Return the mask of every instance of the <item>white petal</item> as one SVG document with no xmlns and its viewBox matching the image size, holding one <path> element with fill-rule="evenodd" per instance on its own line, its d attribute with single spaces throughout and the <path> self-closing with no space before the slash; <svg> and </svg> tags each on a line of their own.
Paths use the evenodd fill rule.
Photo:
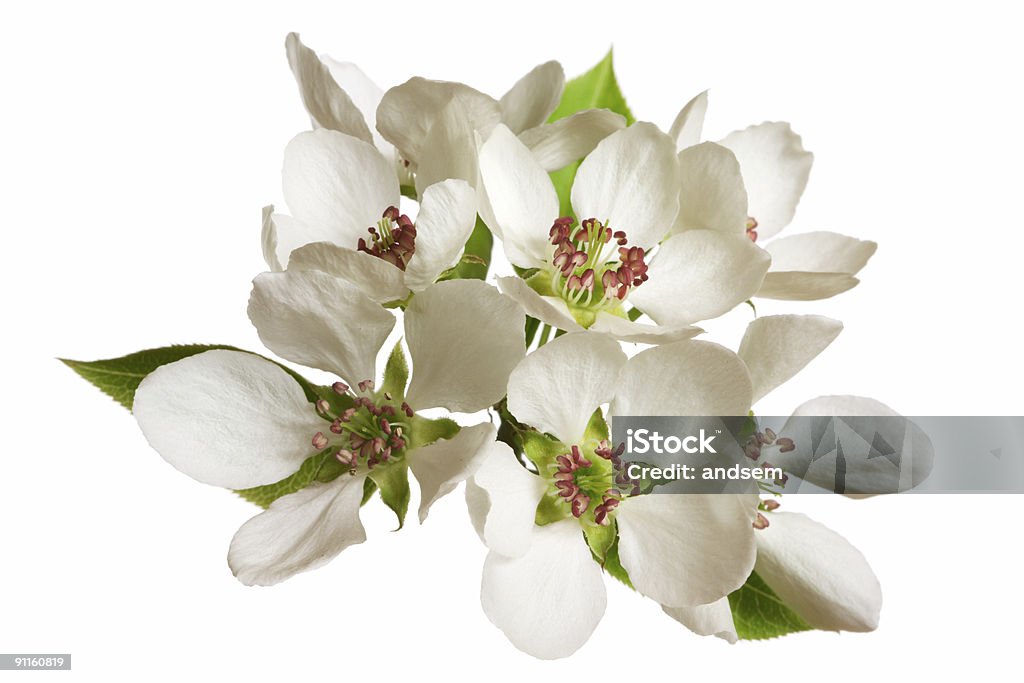
<svg viewBox="0 0 1024 683">
<path fill-rule="evenodd" d="M 305 106 L 316 126 L 337 131 L 354 137 L 366 142 L 371 142 L 371 132 L 363 115 L 346 92 L 340 88 L 332 77 L 330 72 L 313 51 L 303 45 L 297 33 L 290 33 L 286 39 L 286 51 L 289 64 L 297 82 Z"/>
<path fill-rule="evenodd" d="M 755 533 L 758 550 L 756 571 L 780 598 L 812 627 L 823 630 L 844 631 L 871 631 L 877 627 L 882 599 L 880 584 L 863 555 L 839 534 L 799 513 L 775 512 L 768 515 L 769 527 Z"/>
<path fill-rule="evenodd" d="M 548 175 L 526 147 L 505 126 L 497 126 L 479 151 L 480 180 L 485 189 L 490 211 L 495 224 L 493 228 L 502 239 L 506 254 L 512 263 L 524 268 L 541 267 L 550 255 L 549 231 L 559 212 L 558 198 Z"/>
<path fill-rule="evenodd" d="M 572 316 L 567 306 L 563 300 L 555 297 L 544 297 L 529 287 L 525 281 L 517 276 L 497 277 L 497 284 L 502 293 L 510 297 L 522 306 L 526 314 L 538 319 L 542 322 L 555 328 L 569 332 L 582 331 L 583 329 Z"/>
<path fill-rule="evenodd" d="M 756 495 L 712 494 L 649 494 L 625 499 L 618 508 L 619 557 L 634 587 L 641 593 L 669 607 L 703 605 L 722 598 L 743 585 L 754 566 L 756 554 L 752 521 L 757 501 Z"/>
<path fill-rule="evenodd" d="M 738 638 L 732 616 L 730 605 L 727 598 L 722 598 L 709 604 L 692 607 L 663 607 L 663 611 L 695 633 L 704 636 L 713 635 L 731 643 L 736 643 Z"/>
<path fill-rule="evenodd" d="M 321 55 L 320 60 L 328 69 L 333 79 L 350 98 L 362 115 L 372 136 L 372 141 L 385 157 L 392 158 L 396 153 L 393 145 L 386 141 L 376 129 L 376 112 L 385 91 L 375 83 L 354 63 L 338 61 L 327 55 Z"/>
<path fill-rule="evenodd" d="M 481 600 L 485 614 L 509 639 L 517 648 L 537 658 L 554 659 L 569 656 L 586 642 L 604 614 L 607 599 L 600 568 L 593 559 L 578 524 L 573 519 L 536 528 L 529 551 L 520 557 L 510 558 L 491 552 L 485 561 L 481 589 Z"/>
<path fill-rule="evenodd" d="M 649 280 L 630 292 L 629 301 L 660 324 L 686 324 L 719 316 L 753 296 L 758 290 L 770 265 L 769 255 L 743 235 L 732 235 L 710 230 L 689 230 L 672 236 L 662 244 L 652 259 L 648 272 Z"/>
<path fill-rule="evenodd" d="M 732 150 L 739 162 L 748 196 L 748 212 L 758 223 L 757 233 L 763 239 L 773 236 L 790 223 L 807 182 L 814 156 L 803 149 L 800 137 L 792 131 L 787 122 L 765 122 L 730 134 L 719 143 Z"/>
<path fill-rule="evenodd" d="M 702 333 L 702 328 L 685 325 L 653 325 L 632 321 L 603 311 L 598 314 L 594 323 L 588 329 L 592 332 L 605 332 L 622 341 L 636 343 L 661 344 L 690 339 Z"/>
<path fill-rule="evenodd" d="M 829 345 L 844 328 L 841 322 L 823 316 L 811 315 L 779 315 L 758 318 L 749 324 L 739 347 L 738 354 L 748 367 L 753 385 L 755 402 L 794 376 Z"/>
<path fill-rule="evenodd" d="M 490 285 L 478 280 L 452 280 L 439 283 L 416 295 L 406 311 L 405 320 L 406 339 L 412 359 L 412 375 L 406 399 L 416 409 L 442 406 L 457 412 L 474 412 L 496 403 L 504 396 L 509 374 L 525 354 L 525 315 L 519 305 Z"/>
<path fill-rule="evenodd" d="M 287 268 L 292 271 L 319 271 L 347 281 L 373 301 L 379 303 L 385 303 L 404 299 L 408 293 L 403 272 L 391 263 L 367 253 L 348 249 L 324 242 L 317 242 L 300 247 L 292 252 Z"/>
<path fill-rule="evenodd" d="M 280 367 L 254 354 L 224 350 L 211 350 L 159 367 L 144 378 L 135 392 L 133 412 L 150 445 L 175 468 L 200 482 L 235 489 L 247 488 L 273 483 L 293 474 L 307 457 L 314 455 L 311 438 L 325 423 L 317 417 L 299 384 Z"/>
<path fill-rule="evenodd" d="M 555 109 L 560 101 L 565 83 L 564 71 L 557 61 L 550 61 L 536 67 L 518 81 L 501 99 L 499 103 L 501 111 L 502 122 L 517 134 L 527 129 L 543 124 Z"/>
<path fill-rule="evenodd" d="M 420 154 L 415 179 L 416 188 L 420 197 L 430 185 L 452 178 L 459 179 L 475 184 L 478 178 L 477 149 L 476 137 L 481 124 L 472 119 L 471 103 L 467 103 L 464 95 L 456 93 L 438 113 L 433 124 L 420 143 Z M 492 125 L 483 128 L 489 133 Z"/>
<path fill-rule="evenodd" d="M 605 138 L 581 164 L 574 181 L 571 193 L 572 207 L 580 220 L 592 217 L 609 224 L 612 229 L 625 231 L 630 245 L 649 248 L 658 243 L 671 229 L 678 207 L 679 169 L 672 140 L 650 123 L 638 123 Z"/>
<path fill-rule="evenodd" d="M 274 585 L 300 572 L 324 565 L 349 546 L 365 542 L 366 536 L 359 515 L 365 477 L 342 475 L 330 483 L 313 485 L 277 499 L 267 510 L 246 521 L 234 536 L 229 549 L 228 562 L 235 576 L 246 585 Z"/>
<path fill-rule="evenodd" d="M 703 341 L 682 341 L 650 348 L 629 359 L 623 372 L 611 411 L 612 415 L 657 416 L 738 416 L 747 414 L 751 405 L 752 385 L 746 367 L 736 354 L 720 345 Z"/>
<path fill-rule="evenodd" d="M 699 143 L 701 138 L 702 130 L 708 105 L 708 95 L 706 90 L 694 97 L 681 109 L 669 130 L 669 136 L 675 141 L 677 150 L 681 150 Z"/>
<path fill-rule="evenodd" d="M 305 245 L 336 237 L 331 230 L 325 230 L 318 226 L 308 225 L 286 214 L 267 212 L 273 207 L 265 207 L 263 218 L 262 244 L 264 257 L 271 271 L 277 272 L 287 268 L 293 251 Z"/>
<path fill-rule="evenodd" d="M 875 242 L 857 239 L 836 233 L 824 231 L 817 231 L 774 239 L 764 247 L 773 257 L 772 271 L 793 271 L 858 274 L 878 248 Z"/>
<path fill-rule="evenodd" d="M 475 226 L 476 214 L 476 195 L 471 186 L 462 180 L 446 180 L 426 188 L 416 222 L 415 251 L 407 266 L 405 273 L 405 283 L 412 290 L 421 291 L 431 285 L 444 270 L 455 265 L 464 246 Z"/>
<path fill-rule="evenodd" d="M 395 324 L 395 319 L 390 313 L 343 280 L 318 271 L 287 271 L 283 273 L 264 273 L 256 277 L 247 312 L 263 343 L 276 354 L 291 361 L 337 374 L 350 384 L 375 377 L 375 364 L 377 353 Z"/>
<path fill-rule="evenodd" d="M 277 252 L 278 244 L 277 228 L 275 224 L 273 212 L 274 208 L 272 204 L 263 208 L 262 215 L 261 245 L 264 259 L 271 271 L 280 271 L 284 269 Z"/>
<path fill-rule="evenodd" d="M 716 230 L 731 234 L 744 235 L 746 231 L 747 214 L 747 195 L 744 187 L 739 165 L 734 155 L 726 148 L 711 142 L 706 142 L 686 149 L 679 153 L 680 175 L 679 213 L 676 219 L 675 231 L 698 229 Z"/>
<path fill-rule="evenodd" d="M 767 272 L 756 296 L 760 298 L 801 301 L 826 299 L 849 290 L 860 283 L 857 278 L 845 273 L 825 273 L 793 271 Z"/>
<path fill-rule="evenodd" d="M 321 129 L 297 135 L 286 147 L 283 173 L 283 193 L 293 216 L 315 232 L 317 238 L 308 241 L 326 241 L 354 249 L 359 238 L 367 236 L 367 229 L 377 223 L 386 209 L 399 204 L 399 185 L 392 166 L 371 144 L 331 130 Z"/>
<path fill-rule="evenodd" d="M 615 340 L 603 334 L 584 332 L 565 335 L 557 338 L 528 355 L 510 375 L 508 385 L 508 409 L 520 421 L 555 436 L 567 444 L 579 443 L 590 417 L 599 406 L 610 401 L 620 383 L 619 377 L 627 358 Z"/>
<path fill-rule="evenodd" d="M 497 442 L 496 451 L 485 460 L 467 484 L 467 500 L 474 525 L 485 544 L 493 552 L 509 557 L 518 557 L 527 552 L 531 543 L 537 506 L 545 492 L 545 483 L 539 476 L 528 471 L 518 462 L 515 455 L 507 445 Z"/>
<path fill-rule="evenodd" d="M 500 121 L 500 111 L 498 103 L 492 98 L 461 83 L 434 81 L 418 77 L 414 77 L 405 83 L 392 88 L 385 93 L 377 110 L 377 127 L 381 134 L 395 146 L 403 158 L 417 165 L 421 160 L 421 146 L 440 113 L 455 95 L 459 95 L 466 110 L 466 115 L 476 129 L 488 134 L 493 126 Z"/>
<path fill-rule="evenodd" d="M 625 117 L 605 109 L 591 109 L 578 112 L 568 117 L 526 130 L 519 134 L 519 138 L 533 153 L 535 157 L 546 171 L 554 171 L 581 159 L 591 152 L 603 139 L 626 126 Z"/>
<path fill-rule="evenodd" d="M 823 396 L 800 404 L 778 434 L 793 439 L 796 448 L 788 453 L 776 452 L 771 454 L 771 462 L 803 480 L 832 491 L 839 491 L 847 495 L 893 493 L 910 490 L 930 475 L 934 461 L 934 447 L 929 437 L 918 425 L 879 401 L 858 396 Z M 841 418 L 831 422 L 831 430 L 821 433 L 819 424 L 806 418 L 810 416 L 837 416 Z M 841 444 L 844 459 L 840 464 L 837 443 Z M 887 457 L 880 457 L 880 451 L 891 451 Z"/>
<path fill-rule="evenodd" d="M 492 424 L 486 423 L 462 428 L 452 439 L 443 439 L 423 447 L 411 450 L 407 457 L 409 466 L 420 485 L 421 495 L 419 517 L 421 524 L 426 518 L 434 502 L 452 492 L 458 484 L 472 476 L 486 458 L 503 456 L 495 440 L 496 430 Z"/>
</svg>

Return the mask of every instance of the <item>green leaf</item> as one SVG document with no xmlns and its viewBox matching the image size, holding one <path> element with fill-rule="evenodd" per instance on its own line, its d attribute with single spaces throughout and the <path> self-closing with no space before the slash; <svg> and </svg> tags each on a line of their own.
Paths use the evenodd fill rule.
<svg viewBox="0 0 1024 683">
<path fill-rule="evenodd" d="M 630 126 L 635 120 L 618 85 L 614 72 L 613 57 L 613 50 L 609 49 L 605 57 L 586 73 L 570 81 L 565 87 L 560 103 L 550 117 L 549 122 L 556 121 L 586 109 L 601 108 L 608 109 L 625 117 Z"/>
<path fill-rule="evenodd" d="M 606 56 L 588 72 L 570 81 L 566 86 L 560 103 L 549 119 L 552 122 L 569 116 L 583 110 L 595 108 L 608 109 L 625 117 L 628 125 L 633 124 L 635 120 L 618 85 L 614 72 L 613 51 L 610 49 Z M 573 215 L 571 204 L 569 200 L 571 187 L 580 163 L 575 162 L 550 174 L 560 201 L 560 215 L 565 216 Z"/>
<path fill-rule="evenodd" d="M 453 420 L 448 418 L 429 419 L 415 414 L 410 420 L 410 432 L 407 440 L 408 444 L 407 449 L 424 447 L 441 439 L 452 439 L 462 428 Z"/>
<path fill-rule="evenodd" d="M 117 358 L 93 361 L 59 360 L 123 406 L 131 410 L 136 390 L 143 379 L 156 368 L 210 350 L 228 350 L 252 353 L 229 345 L 176 345 L 145 350 Z M 317 387 L 294 371 L 275 362 L 301 385 L 308 400 L 314 402 L 321 397 L 330 400 L 331 389 Z"/>
<path fill-rule="evenodd" d="M 325 483 L 333 480 L 346 471 L 330 451 L 323 451 L 305 460 L 297 472 L 276 483 L 234 491 L 237 495 L 261 507 L 266 508 L 277 499 L 285 495 L 297 492 L 315 482 L 321 482 Z"/>
<path fill-rule="evenodd" d="M 478 215 L 473 231 L 465 244 L 463 255 L 459 262 L 440 277 L 439 280 L 463 279 L 474 279 L 485 280 L 488 272 L 493 244 L 493 238 L 489 229 Z"/>
<path fill-rule="evenodd" d="M 750 576 L 742 587 L 728 596 L 735 626 L 739 638 L 755 640 L 774 638 L 791 633 L 812 630 L 812 628 L 787 606 L 783 602 L 755 571 Z"/>
<path fill-rule="evenodd" d="M 239 350 L 234 347 L 223 345 L 175 345 L 167 347 L 144 350 L 123 357 L 89 362 L 64 359 L 58 359 L 83 378 L 91 383 L 123 406 L 131 410 L 136 389 L 144 378 L 158 367 L 205 351 L 218 349 L 231 350 Z"/>
<path fill-rule="evenodd" d="M 377 467 L 369 471 L 369 477 L 379 488 L 382 501 L 396 514 L 399 524 L 398 530 L 403 527 L 411 496 L 408 478 L 408 469 L 404 463 L 397 462 Z"/>
<path fill-rule="evenodd" d="M 400 401 L 404 398 L 409 376 L 409 367 L 400 341 L 397 342 L 388 359 L 384 372 L 382 391 L 390 393 L 396 400 Z"/>
</svg>

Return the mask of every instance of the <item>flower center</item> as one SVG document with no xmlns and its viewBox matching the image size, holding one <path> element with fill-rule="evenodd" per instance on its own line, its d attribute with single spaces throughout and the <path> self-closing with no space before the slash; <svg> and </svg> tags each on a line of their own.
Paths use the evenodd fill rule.
<svg viewBox="0 0 1024 683">
<path fill-rule="evenodd" d="M 644 249 L 636 246 L 629 247 L 625 231 L 615 231 L 595 218 L 586 218 L 575 230 L 573 217 L 562 217 L 555 221 L 549 233 L 550 241 L 553 246 L 551 288 L 569 304 L 585 308 L 602 308 L 615 306 L 625 298 L 631 288 L 639 286 L 648 279 Z"/>
<path fill-rule="evenodd" d="M 367 228 L 370 235 L 370 243 L 364 237 L 358 240 L 357 250 L 380 258 L 396 266 L 404 271 L 415 250 L 416 229 L 412 221 L 392 205 L 385 210 L 380 221 L 373 227 Z"/>
<path fill-rule="evenodd" d="M 596 525 L 607 526 L 612 521 L 615 509 L 626 496 L 640 494 L 638 483 L 627 477 L 620 457 L 624 449 L 624 443 L 615 448 L 606 440 L 601 440 L 593 450 L 594 460 L 585 457 L 579 445 L 572 445 L 568 452 L 557 456 L 554 463 L 549 467 L 555 492 L 570 508 L 572 515 L 578 519 L 584 519 L 586 514 Z"/>
<path fill-rule="evenodd" d="M 354 405 L 339 413 L 335 413 L 328 402 L 322 399 L 316 403 L 317 414 L 332 421 L 328 432 L 317 432 L 312 439 L 312 445 L 319 451 L 330 450 L 339 462 L 349 467 L 350 474 L 354 475 L 360 466 L 364 465 L 369 469 L 402 457 L 407 444 L 404 434 L 407 426 L 403 419 L 413 417 L 413 411 L 405 401 L 396 411 L 392 396 L 386 392 L 376 398 L 372 395 L 373 387 L 372 379 L 358 383 L 358 392 L 354 392 L 345 383 L 337 382 L 331 387 L 338 395 L 348 395 L 354 399 Z"/>
</svg>

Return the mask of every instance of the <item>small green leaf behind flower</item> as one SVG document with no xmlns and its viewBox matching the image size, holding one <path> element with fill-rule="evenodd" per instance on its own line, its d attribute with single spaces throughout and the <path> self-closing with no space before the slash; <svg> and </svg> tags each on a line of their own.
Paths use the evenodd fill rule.
<svg viewBox="0 0 1024 683">
<path fill-rule="evenodd" d="M 757 640 L 773 638 L 791 633 L 812 630 L 810 626 L 787 606 L 758 574 L 753 572 L 742 587 L 728 596 L 738 638 L 749 640 Z"/>
</svg>

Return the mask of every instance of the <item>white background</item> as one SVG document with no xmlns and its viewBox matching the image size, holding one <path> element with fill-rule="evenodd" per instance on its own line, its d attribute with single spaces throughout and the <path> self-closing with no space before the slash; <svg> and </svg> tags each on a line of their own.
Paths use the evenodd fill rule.
<svg viewBox="0 0 1024 683">
<path fill-rule="evenodd" d="M 1000 4 L 808 5 L 536 2 L 450 4 L 287 2 L 288 9 L 178 2 L 157 6 L 36 3 L 2 10 L 2 60 L 3 423 L 0 487 L 0 652 L 72 652 L 74 672 L 32 675 L 90 680 L 366 680 L 429 676 L 428 680 L 569 680 L 579 676 L 653 676 L 659 679 L 859 680 L 904 671 L 982 679 L 1018 668 L 1022 509 L 1020 496 L 913 496 L 859 501 L 804 497 L 784 505 L 810 511 L 864 550 L 886 593 L 881 625 L 873 635 L 813 633 L 735 646 L 692 635 L 651 603 L 611 582 L 608 613 L 589 643 L 568 661 L 538 662 L 514 649 L 479 610 L 478 585 L 483 549 L 468 524 L 460 493 L 437 504 L 428 523 L 394 534 L 380 504 L 367 507 L 368 543 L 349 550 L 329 566 L 271 589 L 243 588 L 224 562 L 229 538 L 256 509 L 222 490 L 202 486 L 170 469 L 145 443 L 130 415 L 54 360 L 55 356 L 94 360 L 175 342 L 214 342 L 261 348 L 244 312 L 251 277 L 260 271 L 259 208 L 280 199 L 279 170 L 284 143 L 308 124 L 284 57 L 283 36 L 294 29 L 317 50 L 357 62 L 385 88 L 414 74 L 465 81 L 497 96 L 541 60 L 560 59 L 570 77 L 593 65 L 614 42 L 621 84 L 637 117 L 666 125 L 696 91 L 712 88 L 706 133 L 712 139 L 759 120 L 788 119 L 817 157 L 792 233 L 827 228 L 881 243 L 858 288 L 836 299 L 803 305 L 763 303 L 761 311 L 821 312 L 846 322 L 840 339 L 795 380 L 763 401 L 758 412 L 782 414 L 820 393 L 853 393 L 877 397 L 905 414 L 1023 414 L 1020 330 L 1022 105 L 1019 18 Z M 749 312 L 709 326 L 714 338 L 736 341 Z"/>
</svg>

